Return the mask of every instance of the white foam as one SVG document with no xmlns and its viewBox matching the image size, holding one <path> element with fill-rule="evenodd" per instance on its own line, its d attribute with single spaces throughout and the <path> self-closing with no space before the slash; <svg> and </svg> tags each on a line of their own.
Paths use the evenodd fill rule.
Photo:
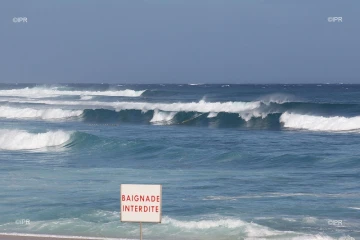
<svg viewBox="0 0 360 240">
<path fill-rule="evenodd" d="M 292 222 L 296 222 L 297 220 L 293 218 L 281 218 L 285 221 Z"/>
<path fill-rule="evenodd" d="M 354 240 L 356 239 L 348 235 L 346 236 L 340 237 L 339 240 Z"/>
<path fill-rule="evenodd" d="M 28 88 L 18 89 L 4 90 L 0 90 L 0 96 L 11 96 L 11 97 L 15 96 L 22 97 L 41 98 L 54 97 L 70 95 L 71 96 L 75 95 L 82 96 L 86 95 L 91 96 L 112 96 L 135 97 L 139 97 L 142 93 L 146 91 L 146 90 L 137 91 L 129 89 L 112 91 L 108 90 L 109 91 L 78 91 L 60 90 L 57 88 L 52 88 L 38 87 L 30 88 L 26 87 Z"/>
<path fill-rule="evenodd" d="M 260 198 L 271 198 L 292 197 L 304 197 L 302 196 L 311 197 L 315 197 L 319 198 L 325 197 L 338 198 L 359 197 L 360 195 L 360 194 L 351 193 L 347 194 L 333 194 L 317 193 L 319 194 L 313 193 L 288 193 L 272 192 L 274 193 L 258 194 L 249 194 L 237 196 L 208 196 L 202 199 L 205 200 L 209 201 L 230 200 L 245 199 Z"/>
<path fill-rule="evenodd" d="M 215 112 L 210 112 L 207 117 L 208 118 L 213 118 L 217 116 L 219 114 Z"/>
<path fill-rule="evenodd" d="M 153 117 L 150 122 L 155 123 L 162 123 L 171 121 L 176 114 L 178 112 L 166 112 L 160 111 L 156 109 L 154 112 Z"/>
<path fill-rule="evenodd" d="M 326 117 L 309 115 L 305 115 L 285 112 L 280 116 L 280 122 L 284 123 L 284 127 L 298 129 L 302 129 L 316 131 L 349 131 L 356 130 L 360 129 L 360 116 L 347 118 L 348 117 L 342 117 L 338 116 L 334 117 Z"/>
<path fill-rule="evenodd" d="M 165 224 L 170 224 L 174 226 L 179 228 L 192 230 L 195 229 L 202 230 L 206 230 L 216 228 L 237 229 L 241 229 L 245 233 L 247 237 L 258 237 L 275 236 L 285 234 L 290 232 L 274 230 L 264 226 L 254 223 L 250 223 L 243 221 L 239 219 L 234 219 L 228 218 L 213 220 L 187 221 L 181 221 L 173 219 L 168 217 L 164 217 L 162 222 Z"/>
<path fill-rule="evenodd" d="M 60 131 L 50 131 L 43 133 L 31 133 L 21 130 L 10 130 L 6 129 L 4 130 L 0 130 L 0 150 L 26 150 L 39 149 L 48 147 L 57 146 L 61 145 L 65 143 L 69 140 L 71 136 L 71 132 Z"/>
<path fill-rule="evenodd" d="M 92 96 L 82 95 L 81 97 L 80 95 L 80 100 L 90 100 L 94 97 Z"/>
<path fill-rule="evenodd" d="M 206 102 L 202 100 L 198 102 L 182 103 L 157 103 L 135 102 L 117 102 L 112 104 L 115 108 L 120 110 L 129 109 L 137 109 L 145 111 L 148 110 L 153 110 L 157 109 L 162 111 L 175 112 L 199 112 L 203 113 L 214 112 L 229 112 L 236 113 L 247 110 L 256 108 L 260 106 L 260 102 Z"/>
<path fill-rule="evenodd" d="M 8 236 L 25 237 L 44 238 L 64 239 L 82 239 L 101 240 L 129 240 L 131 239 L 119 238 L 115 238 L 97 237 L 77 236 L 58 235 L 42 234 L 36 234 L 18 233 L 0 233 L 0 236 Z"/>
<path fill-rule="evenodd" d="M 269 105 L 271 103 L 283 104 L 284 103 L 295 101 L 295 97 L 293 95 L 278 93 L 273 93 L 275 94 L 271 94 L 261 97 L 259 100 L 265 104 Z"/>
<path fill-rule="evenodd" d="M 325 235 L 318 234 L 314 235 L 301 233 L 290 231 L 281 231 L 277 230 L 261 225 L 251 222 L 251 223 L 243 221 L 239 219 L 226 218 L 213 220 L 186 221 L 178 220 L 165 216 L 162 220 L 162 224 L 168 224 L 173 226 L 177 228 L 184 229 L 187 231 L 193 231 L 197 232 L 202 231 L 207 231 L 218 228 L 229 229 L 226 231 L 238 229 L 240 234 L 245 234 L 244 239 L 249 240 L 269 239 L 294 240 L 333 240 L 335 239 Z"/>
<path fill-rule="evenodd" d="M 349 209 L 360 210 L 360 207 L 349 207 Z"/>
<path fill-rule="evenodd" d="M 246 225 L 246 222 L 242 221 L 243 220 L 231 219 L 210 220 L 190 221 L 182 221 L 170 218 L 165 216 L 164 218 L 163 216 L 162 223 L 165 224 L 170 224 L 174 226 L 179 228 L 192 229 L 206 229 L 222 227 L 225 228 L 237 228 Z"/>
<path fill-rule="evenodd" d="M 316 235 L 310 235 L 300 236 L 292 238 L 292 240 L 334 240 L 334 238 L 327 236 L 318 234 Z M 338 239 L 340 240 L 342 238 Z"/>
<path fill-rule="evenodd" d="M 80 116 L 83 112 L 82 110 L 74 110 L 52 109 L 45 109 L 23 108 L 17 108 L 5 106 L 0 106 L 0 118 L 19 119 L 35 118 L 40 119 L 46 120 L 55 119 L 62 119 Z"/>
<path fill-rule="evenodd" d="M 313 224 L 317 222 L 319 220 L 317 218 L 313 217 L 304 217 L 302 221 L 305 223 L 309 224 Z"/>
<path fill-rule="evenodd" d="M 64 101 L 42 100 L 20 100 L 13 100 L 18 103 L 39 103 L 51 105 L 81 106 L 106 107 L 110 107 L 114 108 L 119 111 L 122 110 L 140 110 L 144 112 L 151 110 L 156 110 L 168 112 L 199 112 L 201 113 L 218 112 L 239 113 L 244 111 L 248 111 L 260 107 L 261 103 L 257 101 L 255 102 L 207 102 L 203 100 L 196 102 L 189 102 L 185 103 L 181 102 L 175 103 L 159 103 L 137 102 L 116 102 L 82 101 Z M 14 102 L 10 100 L 9 100 L 9 102 Z"/>
<path fill-rule="evenodd" d="M 292 240 L 335 240 L 323 234 L 309 234 L 291 231 L 283 231 L 277 230 L 252 222 L 248 222 L 238 219 L 215 215 L 198 217 L 199 220 L 180 220 L 172 218 L 168 216 L 163 216 L 161 224 L 151 225 L 144 226 L 144 231 L 149 238 L 158 239 L 185 239 L 187 235 L 191 239 L 222 239 L 226 236 L 238 236 L 242 239 L 252 240 L 267 239 Z M 82 236 L 83 233 L 94 236 L 116 236 L 120 233 L 133 232 L 138 232 L 138 229 L 132 224 L 120 226 L 118 224 L 119 213 L 99 210 L 85 215 L 79 218 L 72 218 L 33 222 L 29 225 L 22 226 L 22 230 L 28 232 L 45 232 L 50 233 L 65 229 L 71 234 L 75 232 Z M 92 239 L 96 240 L 105 239 L 113 239 L 111 238 L 74 236 L 67 236 L 32 234 L 10 233 L 0 233 L 0 235 L 59 238 Z M 13 229 L 14 223 L 10 223 L 3 225 L 8 230 Z M 101 220 L 101 224 L 96 220 Z M 106 223 L 102 221 L 107 219 Z M 89 216 L 92 220 L 88 220 Z"/>
<path fill-rule="evenodd" d="M 264 112 L 259 109 L 255 109 L 251 111 L 246 111 L 239 113 L 239 117 L 240 117 L 246 121 L 250 121 L 253 118 L 257 118 L 261 117 L 263 119 L 267 117 L 270 112 Z"/>
</svg>

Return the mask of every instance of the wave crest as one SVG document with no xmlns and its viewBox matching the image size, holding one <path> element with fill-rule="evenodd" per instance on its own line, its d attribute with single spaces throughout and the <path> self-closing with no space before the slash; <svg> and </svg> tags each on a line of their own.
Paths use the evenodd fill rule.
<svg viewBox="0 0 360 240">
<path fill-rule="evenodd" d="M 325 117 L 321 116 L 305 115 L 293 113 L 286 112 L 281 115 L 280 120 L 284 125 L 284 127 L 296 129 L 301 129 L 315 131 L 352 131 L 360 129 L 360 116 L 354 117 L 342 117 L 338 116 L 334 117 Z"/>
<path fill-rule="evenodd" d="M 166 123 L 171 121 L 177 113 L 178 112 L 164 112 L 157 110 L 155 110 L 153 116 L 153 117 L 150 121 L 150 122 L 155 123 Z"/>
<path fill-rule="evenodd" d="M 202 113 L 217 112 L 238 113 L 258 108 L 262 105 L 260 101 L 248 102 L 207 102 L 203 100 L 196 102 L 188 102 L 166 103 L 135 102 L 109 102 L 89 101 L 85 102 L 81 101 L 59 101 L 43 100 L 41 101 L 36 101 L 35 103 L 39 103 L 51 105 L 83 106 L 104 107 L 110 107 L 114 108 L 118 111 L 123 110 L 140 110 L 146 112 L 150 110 L 157 110 L 169 112 L 197 112 Z M 17 101 L 10 101 L 8 102 L 27 103 L 33 103 L 32 101 L 15 100 Z"/>
<path fill-rule="evenodd" d="M 0 109 L 0 118 L 19 119 L 24 119 L 31 118 L 47 120 L 55 119 L 63 119 L 80 116 L 83 112 L 82 110 L 74 110 L 52 109 L 44 109 L 22 108 L 17 108 L 5 106 L 1 106 Z"/>
<path fill-rule="evenodd" d="M 50 131 L 43 133 L 31 133 L 21 130 L 10 130 L 6 129 L 4 130 L 0 130 L 0 150 L 31 150 L 44 148 L 49 147 L 59 146 L 64 144 L 70 140 L 72 132 L 58 131 Z"/>
<path fill-rule="evenodd" d="M 27 88 L 20 89 L 0 90 L 0 96 L 9 96 L 13 97 L 16 96 L 20 97 L 43 98 L 51 97 L 66 96 L 107 96 L 130 97 L 138 97 L 142 95 L 146 90 L 142 90 L 138 91 L 129 89 L 121 90 L 94 91 L 89 91 L 67 90 L 59 90 L 58 88 L 32 87 L 34 88 L 25 87 Z"/>
</svg>

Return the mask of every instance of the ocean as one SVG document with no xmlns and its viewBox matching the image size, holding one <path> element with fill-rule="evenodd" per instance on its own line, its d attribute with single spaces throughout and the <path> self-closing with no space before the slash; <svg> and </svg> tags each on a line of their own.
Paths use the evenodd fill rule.
<svg viewBox="0 0 360 240">
<path fill-rule="evenodd" d="M 23 235 L 74 236 L 128 239 L 139 239 L 139 223 L 120 223 L 120 184 L 162 184 L 162 222 L 158 224 L 143 223 L 143 239 L 162 239 L 167 240 L 198 239 L 221 240 L 236 239 L 347 240 L 360 239 L 360 85 L 332 84 L 295 85 L 291 84 L 255 85 L 213 84 L 62 84 L 52 85 L 30 84 L 0 84 L 0 234 Z"/>
</svg>

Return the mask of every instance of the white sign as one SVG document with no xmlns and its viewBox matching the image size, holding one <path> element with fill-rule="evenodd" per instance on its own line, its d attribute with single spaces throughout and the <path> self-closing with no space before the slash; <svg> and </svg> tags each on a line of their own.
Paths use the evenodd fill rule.
<svg viewBox="0 0 360 240">
<path fill-rule="evenodd" d="M 120 189 L 120 202 L 121 222 L 154 222 L 161 223 L 161 215 L 162 193 L 162 185 L 149 185 L 127 184 L 121 184 Z"/>
</svg>

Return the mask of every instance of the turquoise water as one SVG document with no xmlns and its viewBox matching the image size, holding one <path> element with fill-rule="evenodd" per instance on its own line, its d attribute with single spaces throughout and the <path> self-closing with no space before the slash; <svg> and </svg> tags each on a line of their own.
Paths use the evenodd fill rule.
<svg viewBox="0 0 360 240">
<path fill-rule="evenodd" d="M 360 238 L 360 85 L 180 85 L 88 85 L 0 85 L 0 184 L 0 232 L 102 237 L 136 239 L 139 235 L 139 224 L 120 222 L 119 185 L 125 183 L 163 184 L 163 216 L 161 224 L 143 224 L 144 239 L 337 239 L 346 240 Z M 22 219 L 29 220 L 28 224 L 21 223 Z"/>
</svg>

